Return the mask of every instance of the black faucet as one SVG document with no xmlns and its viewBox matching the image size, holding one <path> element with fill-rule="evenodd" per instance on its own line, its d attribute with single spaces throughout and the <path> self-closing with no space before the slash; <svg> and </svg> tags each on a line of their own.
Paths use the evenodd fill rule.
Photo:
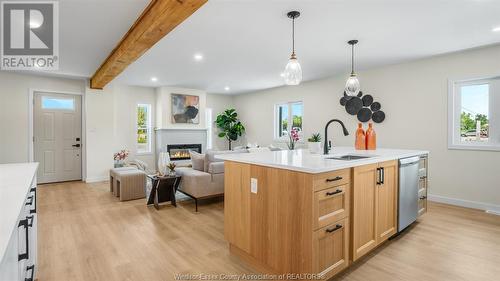
<svg viewBox="0 0 500 281">
<path fill-rule="evenodd" d="M 327 155 L 329 151 L 329 147 L 328 142 L 329 142 L 328 137 L 328 129 L 329 125 L 333 122 L 337 122 L 338 123 L 342 126 L 344 135 L 346 136 L 350 134 L 349 133 L 346 128 L 343 122 L 337 119 L 333 119 L 329 121 L 328 121 L 325 127 L 324 142 L 324 154 Z"/>
</svg>

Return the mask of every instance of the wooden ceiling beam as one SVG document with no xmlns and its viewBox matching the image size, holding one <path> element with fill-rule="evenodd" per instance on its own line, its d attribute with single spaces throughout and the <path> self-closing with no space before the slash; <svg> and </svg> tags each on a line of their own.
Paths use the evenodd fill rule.
<svg viewBox="0 0 500 281">
<path fill-rule="evenodd" d="M 152 0 L 150 3 L 110 54 L 93 75 L 90 81 L 90 87 L 93 89 L 101 89 L 110 82 L 128 67 L 132 63 L 140 57 L 155 44 L 207 2 L 209 0 Z"/>
</svg>

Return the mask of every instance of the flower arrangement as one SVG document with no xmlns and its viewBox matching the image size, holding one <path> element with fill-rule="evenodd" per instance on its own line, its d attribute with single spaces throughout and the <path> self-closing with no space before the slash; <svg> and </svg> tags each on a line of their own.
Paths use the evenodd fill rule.
<svg viewBox="0 0 500 281">
<path fill-rule="evenodd" d="M 129 151 L 127 150 L 122 150 L 114 154 L 114 160 L 117 161 L 121 161 L 125 160 L 128 156 L 129 155 Z"/>
<path fill-rule="evenodd" d="M 288 135 L 289 135 L 289 143 L 288 141 L 287 145 L 290 151 L 295 149 L 295 143 L 300 140 L 299 133 L 295 128 L 293 128 Z"/>
</svg>

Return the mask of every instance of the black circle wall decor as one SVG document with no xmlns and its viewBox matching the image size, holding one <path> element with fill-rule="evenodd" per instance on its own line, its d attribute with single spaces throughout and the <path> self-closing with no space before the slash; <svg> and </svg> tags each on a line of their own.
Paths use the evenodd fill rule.
<svg viewBox="0 0 500 281">
<path fill-rule="evenodd" d="M 381 108 L 381 104 L 379 102 L 375 102 L 371 104 L 371 110 L 374 112 L 379 111 Z"/>
<path fill-rule="evenodd" d="M 385 119 L 385 113 L 382 111 L 377 111 L 375 112 L 374 112 L 372 116 L 372 120 L 376 123 L 382 123 Z"/>
<path fill-rule="evenodd" d="M 371 105 L 373 102 L 373 98 L 372 96 L 367 94 L 362 97 L 363 105 L 363 106 L 367 107 Z"/>
<path fill-rule="evenodd" d="M 345 106 L 347 102 L 347 99 L 344 97 L 343 96 L 340 100 L 340 104 L 341 106 Z"/>
<path fill-rule="evenodd" d="M 349 100 L 348 100 L 345 106 L 347 113 L 349 113 L 351 115 L 356 115 L 362 108 L 362 100 L 358 97 L 353 97 Z"/>
<path fill-rule="evenodd" d="M 372 112 L 369 108 L 365 107 L 366 108 L 362 108 L 357 114 L 357 117 L 360 122 L 365 122 L 369 121 L 372 117 Z"/>
<path fill-rule="evenodd" d="M 364 95 L 361 90 L 357 96 L 348 96 L 344 90 L 343 95 L 340 100 L 340 105 L 345 107 L 346 112 L 351 115 L 356 115 L 358 120 L 361 122 L 367 122 L 371 120 L 376 123 L 382 123 L 385 119 L 385 113 L 381 110 L 381 106 L 380 102 L 375 102 L 373 96 L 368 94 Z"/>
</svg>

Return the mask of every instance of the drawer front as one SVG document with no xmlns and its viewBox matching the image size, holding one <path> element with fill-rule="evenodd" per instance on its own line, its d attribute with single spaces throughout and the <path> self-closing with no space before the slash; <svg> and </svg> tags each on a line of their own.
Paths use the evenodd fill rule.
<svg viewBox="0 0 500 281">
<path fill-rule="evenodd" d="M 314 269 L 318 274 L 322 275 L 324 279 L 330 278 L 349 265 L 349 221 L 347 217 L 332 224 L 318 230 L 314 232 L 313 244 L 314 252 Z"/>
<path fill-rule="evenodd" d="M 333 187 L 350 183 L 351 179 L 351 169 L 350 168 L 331 172 L 323 173 L 314 176 L 313 183 L 314 191 L 317 191 Z"/>
<path fill-rule="evenodd" d="M 314 197 L 314 229 L 324 227 L 333 223 L 348 216 L 349 212 L 350 200 L 350 184 L 345 184 L 347 185 L 343 185 L 315 192 Z"/>
<path fill-rule="evenodd" d="M 425 196 L 420 196 L 418 202 L 418 216 L 422 215 L 422 214 L 426 213 L 427 209 L 427 197 Z"/>
</svg>

